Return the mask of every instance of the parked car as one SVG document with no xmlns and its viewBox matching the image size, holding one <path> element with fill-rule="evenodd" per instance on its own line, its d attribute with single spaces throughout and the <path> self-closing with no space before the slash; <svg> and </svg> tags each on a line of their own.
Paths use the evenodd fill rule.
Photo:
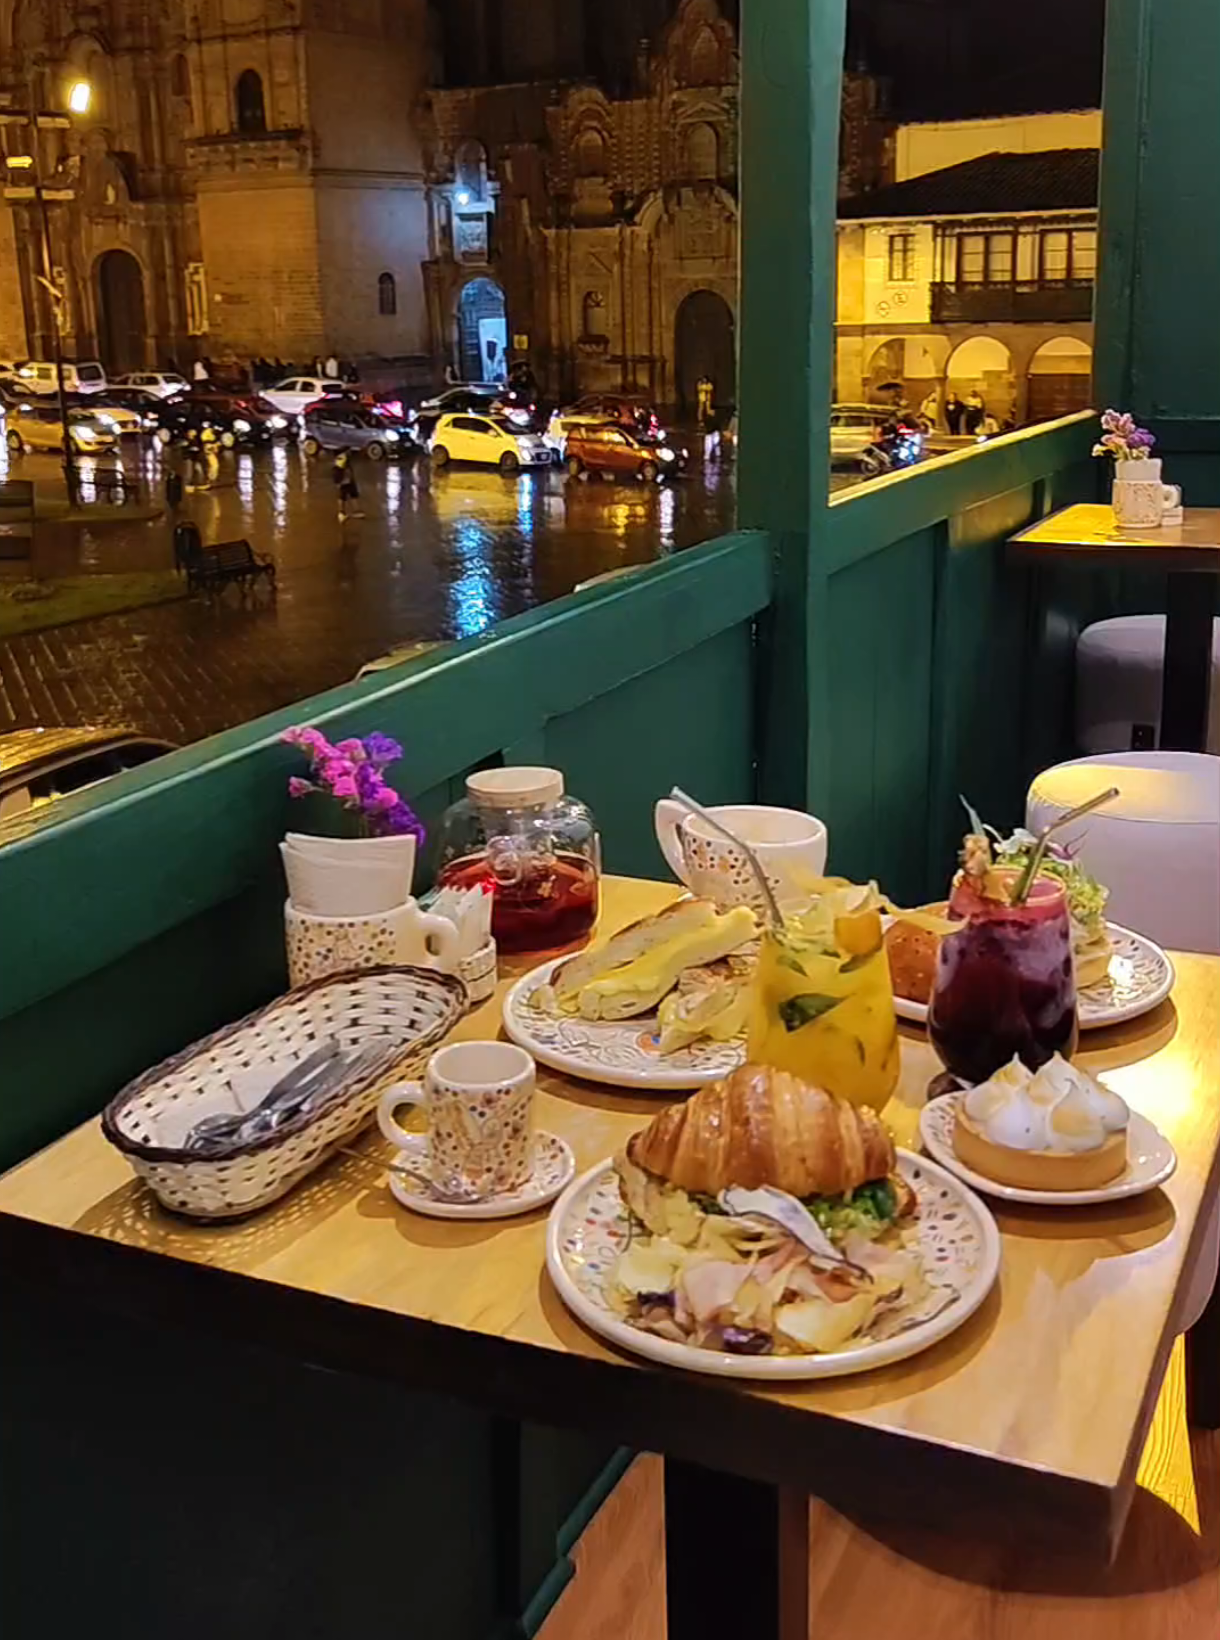
<svg viewBox="0 0 1220 1640">
<path fill-rule="evenodd" d="M 161 400 L 147 389 L 115 387 L 111 386 L 97 396 L 98 408 L 111 414 L 116 407 L 139 418 L 141 431 L 154 431 L 158 424 L 157 411 Z M 77 401 L 88 405 L 88 400 Z"/>
<path fill-rule="evenodd" d="M 59 798 L 87 788 L 128 769 L 139 767 L 175 748 L 172 743 L 144 735 L 131 728 L 84 727 L 28 728 L 0 735 L 0 823 L 25 814 Z"/>
<path fill-rule="evenodd" d="M 64 389 L 71 392 L 98 392 L 107 386 L 106 373 L 98 361 L 62 361 Z M 57 368 L 54 362 L 33 360 L 20 365 L 17 374 L 32 394 L 54 394 L 58 392 Z"/>
<path fill-rule="evenodd" d="M 310 376 L 290 377 L 263 391 L 262 395 L 282 414 L 295 417 L 301 415 L 307 408 L 323 398 L 344 395 L 346 391 L 343 383 L 333 378 Z"/>
<path fill-rule="evenodd" d="M 136 435 L 150 429 L 153 424 L 149 412 L 150 400 L 138 408 L 133 408 L 118 397 L 122 390 L 108 389 L 95 395 L 72 394 L 68 403 L 78 409 L 88 410 L 103 425 L 110 425 L 120 437 Z"/>
<path fill-rule="evenodd" d="M 642 395 L 604 393 L 586 395 L 571 405 L 554 411 L 549 420 L 545 435 L 548 444 L 559 460 L 565 457 L 568 436 L 573 429 L 613 423 L 643 439 L 659 443 L 664 441 L 665 434 L 655 407 Z"/>
<path fill-rule="evenodd" d="M 123 388 L 140 389 L 158 397 L 168 397 L 190 386 L 189 382 L 182 375 L 172 372 L 138 371 L 126 373 L 117 377 L 113 385 Z"/>
<path fill-rule="evenodd" d="M 668 445 L 645 441 L 623 427 L 612 424 L 597 426 L 577 426 L 567 435 L 566 464 L 569 474 L 577 476 L 587 472 L 641 479 L 645 483 L 655 483 L 658 478 L 677 476 L 684 466 L 687 452 Z"/>
<path fill-rule="evenodd" d="M 514 472 L 523 466 L 551 464 L 551 453 L 541 436 L 517 428 L 505 418 L 467 414 L 448 414 L 441 417 L 432 436 L 429 447 L 433 462 L 440 468 L 453 460 L 496 466 L 506 473 Z"/>
<path fill-rule="evenodd" d="M 503 413 L 517 425 L 527 427 L 530 420 L 529 409 L 509 405 L 507 389 L 502 384 L 460 384 L 422 402 L 417 410 L 407 414 L 419 442 L 427 443 L 443 416 L 457 413 L 472 412 L 486 415 Z"/>
<path fill-rule="evenodd" d="M 272 438 L 287 436 L 290 429 L 289 419 L 259 395 L 238 395 L 205 384 L 159 402 L 151 412 L 157 419 L 156 436 L 161 443 L 166 444 L 211 427 L 225 448 L 271 442 Z"/>
<path fill-rule="evenodd" d="M 396 425 L 392 419 L 351 400 L 331 397 L 305 410 L 303 418 L 303 449 L 308 456 L 316 456 L 324 450 L 352 449 L 363 451 L 372 461 L 379 461 L 390 455 L 400 454 L 413 444 L 409 430 L 403 425 Z"/>
<path fill-rule="evenodd" d="M 6 414 L 6 443 L 11 454 L 63 450 L 62 423 L 58 404 L 36 403 L 11 407 Z M 117 432 L 113 425 L 104 422 L 91 410 L 69 408 L 68 413 L 69 432 L 76 454 L 91 455 L 113 451 L 117 445 Z"/>
<path fill-rule="evenodd" d="M 874 442 L 883 413 L 880 409 L 866 405 L 837 405 L 832 407 L 830 421 L 830 451 L 832 464 L 855 464 L 863 454 Z"/>
</svg>

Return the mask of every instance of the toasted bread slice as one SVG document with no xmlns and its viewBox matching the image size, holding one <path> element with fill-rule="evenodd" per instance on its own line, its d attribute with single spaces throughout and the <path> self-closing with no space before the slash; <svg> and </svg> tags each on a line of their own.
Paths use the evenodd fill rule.
<svg viewBox="0 0 1220 1640">
<path fill-rule="evenodd" d="M 675 902 L 658 913 L 629 925 L 602 943 L 575 955 L 558 964 L 551 976 L 548 988 L 553 994 L 555 1004 L 561 1009 L 568 1000 L 574 1003 L 579 992 L 588 984 L 615 969 L 630 963 L 669 940 L 714 926 L 717 914 L 714 904 L 708 900 L 686 898 Z"/>
<path fill-rule="evenodd" d="M 723 915 L 713 915 L 712 925 L 673 937 L 652 947 L 636 960 L 611 970 L 581 988 L 578 997 L 579 1012 L 587 1019 L 621 1020 L 651 1011 L 674 987 L 684 969 L 721 959 L 754 937 L 757 925 L 752 910 L 741 905 Z"/>
</svg>

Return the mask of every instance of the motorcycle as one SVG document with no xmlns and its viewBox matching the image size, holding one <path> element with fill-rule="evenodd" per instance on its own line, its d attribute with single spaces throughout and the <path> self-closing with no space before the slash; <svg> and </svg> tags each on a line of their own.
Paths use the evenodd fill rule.
<svg viewBox="0 0 1220 1640">
<path fill-rule="evenodd" d="M 869 478 L 915 465 L 922 459 L 925 435 L 918 426 L 906 421 L 889 424 L 884 427 L 879 437 L 862 452 L 859 458 L 860 471 Z"/>
</svg>

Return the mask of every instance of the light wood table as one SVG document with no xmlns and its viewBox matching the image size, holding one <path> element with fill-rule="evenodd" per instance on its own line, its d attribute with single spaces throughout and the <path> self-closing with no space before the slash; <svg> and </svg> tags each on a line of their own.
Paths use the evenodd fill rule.
<svg viewBox="0 0 1220 1640">
<path fill-rule="evenodd" d="M 1167 572 L 1167 608 L 1160 744 L 1163 749 L 1205 751 L 1207 742 L 1215 594 L 1214 577 L 1220 574 L 1220 508 L 1186 508 L 1182 523 L 1146 530 L 1119 528 L 1110 505 L 1077 504 L 1056 512 L 1011 538 L 1008 555 L 1015 560 L 1036 563 L 1050 559 L 1072 561 L 1096 567 L 1131 566 Z M 1199 583 L 1198 575 L 1212 576 L 1212 582 Z"/>
<path fill-rule="evenodd" d="M 1103 1557 L 1117 1547 L 1178 1318 L 1204 1233 L 1200 1204 L 1217 1186 L 1220 1127 L 1220 958 L 1184 955 L 1173 999 L 1142 1021 L 1084 1037 L 1080 1058 L 1173 1139 L 1181 1165 L 1166 1189 L 1109 1209 L 996 1211 L 1003 1234 L 1002 1279 L 984 1308 L 953 1336 L 919 1358 L 855 1379 L 767 1388 L 659 1369 L 618 1353 L 585 1331 L 559 1302 L 544 1271 L 545 1211 L 504 1223 L 452 1223 L 415 1217 L 396 1206 L 384 1186 L 388 1147 L 373 1133 L 270 1211 L 233 1227 L 194 1226 L 161 1213 L 91 1121 L 0 1179 L 0 1257 L 69 1304 L 77 1293 L 126 1313 L 288 1352 L 303 1360 L 453 1395 L 512 1416 L 607 1432 L 628 1445 L 664 1452 L 668 1463 L 671 1640 L 706 1634 L 710 1608 L 728 1631 L 736 1590 L 750 1635 L 804 1635 L 804 1520 L 810 1491 L 849 1508 L 881 1509 L 951 1530 L 1051 1536 Z M 541 1073 L 538 1121 L 570 1139 L 582 1170 L 611 1153 L 665 1101 Z M 914 1031 L 904 1037 L 902 1085 L 885 1113 L 901 1143 L 912 1145 L 927 1084 L 940 1066 Z M 609 880 L 602 926 L 618 926 L 671 900 L 673 886 Z M 468 1038 L 497 1033 L 498 1002 L 468 1016 L 457 1033 Z"/>
</svg>

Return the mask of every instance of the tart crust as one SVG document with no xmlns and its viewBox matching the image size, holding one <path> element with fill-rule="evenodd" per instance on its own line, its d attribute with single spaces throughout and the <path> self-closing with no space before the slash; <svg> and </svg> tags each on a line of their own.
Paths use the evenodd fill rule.
<svg viewBox="0 0 1220 1640">
<path fill-rule="evenodd" d="M 1108 1135 L 1099 1149 L 1081 1152 L 1024 1151 L 996 1144 L 987 1138 L 965 1113 L 960 1102 L 956 1107 L 953 1134 L 954 1151 L 960 1161 L 974 1172 L 1010 1187 L 1042 1191 L 1081 1191 L 1101 1188 L 1119 1178 L 1127 1166 L 1127 1130 Z"/>
</svg>

